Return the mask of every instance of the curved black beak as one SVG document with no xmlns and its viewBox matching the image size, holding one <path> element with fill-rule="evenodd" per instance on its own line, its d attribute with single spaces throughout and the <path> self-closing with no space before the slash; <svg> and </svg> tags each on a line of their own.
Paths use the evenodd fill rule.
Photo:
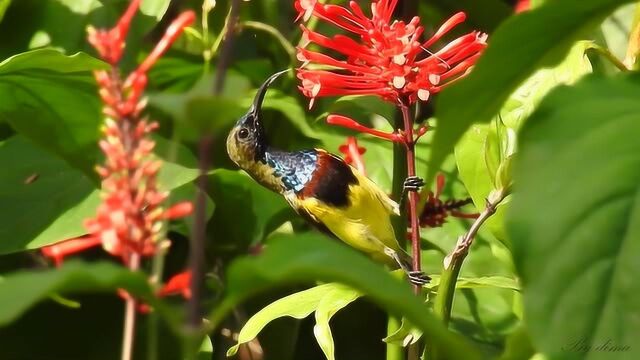
<svg viewBox="0 0 640 360">
<path fill-rule="evenodd" d="M 252 113 L 256 118 L 259 113 L 262 106 L 263 101 L 269 86 L 279 77 L 289 71 L 291 69 L 287 69 L 276 73 L 272 75 L 261 85 L 256 94 L 252 105 L 250 109 L 249 108 L 249 113 Z"/>
</svg>

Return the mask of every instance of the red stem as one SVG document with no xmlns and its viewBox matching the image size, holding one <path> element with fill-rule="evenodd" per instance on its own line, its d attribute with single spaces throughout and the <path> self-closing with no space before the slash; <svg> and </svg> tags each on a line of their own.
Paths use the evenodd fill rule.
<svg viewBox="0 0 640 360">
<path fill-rule="evenodd" d="M 136 322 L 136 313 L 137 303 L 136 298 L 130 295 L 126 300 L 126 305 L 124 321 L 123 342 L 121 360 L 131 360 L 133 351 Z M 140 264 L 140 255 L 136 252 L 132 252 L 128 260 L 128 268 L 132 271 L 138 271 Z"/>
<path fill-rule="evenodd" d="M 421 271 L 419 222 L 417 208 L 418 198 L 418 192 L 412 191 L 408 193 L 409 204 L 409 208 L 411 235 L 413 266 L 413 271 Z M 406 145 L 407 173 L 409 177 L 416 176 L 415 159 L 415 142 L 413 134 L 413 122 L 409 112 L 409 107 L 405 104 L 401 102 L 400 107 L 402 113 L 404 125 L 405 145 Z M 414 289 L 417 295 L 420 291 L 420 286 L 416 285 L 415 284 Z"/>
</svg>

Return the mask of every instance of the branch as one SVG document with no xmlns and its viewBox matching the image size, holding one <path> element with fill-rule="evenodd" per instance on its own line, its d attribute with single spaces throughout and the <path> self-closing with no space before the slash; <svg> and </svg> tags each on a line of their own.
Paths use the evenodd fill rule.
<svg viewBox="0 0 640 360">
<path fill-rule="evenodd" d="M 465 234 L 459 237 L 456 245 L 452 252 L 444 258 L 444 271 L 442 273 L 434 308 L 436 314 L 440 316 L 446 326 L 450 319 L 452 306 L 457 279 L 463 262 L 480 228 L 496 211 L 497 207 L 506 197 L 510 192 L 510 186 L 495 190 L 489 194 L 485 208 Z M 431 347 L 424 350 L 431 352 L 424 358 L 433 359 L 437 358 L 435 347 Z"/>
<path fill-rule="evenodd" d="M 211 161 L 210 157 L 213 138 L 211 134 L 207 133 L 199 141 L 199 176 L 197 180 L 198 190 L 196 195 L 195 216 L 189 258 L 189 262 L 192 273 L 190 288 L 192 295 L 187 305 L 187 320 L 188 328 L 193 331 L 200 330 L 202 323 L 202 311 L 200 301 L 202 297 L 202 285 L 204 280 L 205 264 L 204 256 L 206 236 L 206 205 L 207 175 Z M 226 25 L 226 29 L 213 86 L 213 94 L 218 95 L 222 92 L 224 84 L 226 73 L 231 61 L 235 31 L 239 10 L 239 0 L 232 0 L 228 21 Z"/>
</svg>

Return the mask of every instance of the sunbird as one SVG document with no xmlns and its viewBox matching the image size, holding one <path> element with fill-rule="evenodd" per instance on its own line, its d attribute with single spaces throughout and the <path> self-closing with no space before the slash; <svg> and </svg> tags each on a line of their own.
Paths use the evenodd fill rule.
<svg viewBox="0 0 640 360">
<path fill-rule="evenodd" d="M 226 144 L 229 157 L 255 180 L 265 187 L 283 196 L 296 212 L 324 232 L 365 253 L 375 260 L 391 266 L 403 269 L 412 284 L 423 285 L 431 279 L 422 272 L 412 270 L 412 258 L 400 246 L 395 236 L 391 221 L 391 216 L 400 216 L 399 205 L 372 181 L 339 157 L 322 149 L 311 149 L 289 152 L 270 147 L 261 118 L 261 109 L 264 98 L 270 84 L 288 70 L 271 75 L 259 88 L 252 104 L 247 113 L 239 119 L 228 135 Z M 425 184 L 422 179 L 417 177 L 410 177 L 405 180 L 400 203 L 403 203 L 408 191 L 416 191 Z"/>
</svg>

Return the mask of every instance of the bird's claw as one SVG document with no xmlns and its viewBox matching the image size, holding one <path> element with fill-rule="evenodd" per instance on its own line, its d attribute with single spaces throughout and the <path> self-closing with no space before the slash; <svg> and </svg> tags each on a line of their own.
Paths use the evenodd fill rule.
<svg viewBox="0 0 640 360">
<path fill-rule="evenodd" d="M 425 184 L 424 180 L 421 178 L 417 176 L 411 176 L 406 178 L 404 182 L 403 187 L 405 191 L 419 191 Z"/>
<path fill-rule="evenodd" d="M 425 273 L 421 271 L 408 271 L 407 274 L 409 280 L 412 284 L 420 286 L 424 285 L 430 282 L 431 278 Z"/>
</svg>

